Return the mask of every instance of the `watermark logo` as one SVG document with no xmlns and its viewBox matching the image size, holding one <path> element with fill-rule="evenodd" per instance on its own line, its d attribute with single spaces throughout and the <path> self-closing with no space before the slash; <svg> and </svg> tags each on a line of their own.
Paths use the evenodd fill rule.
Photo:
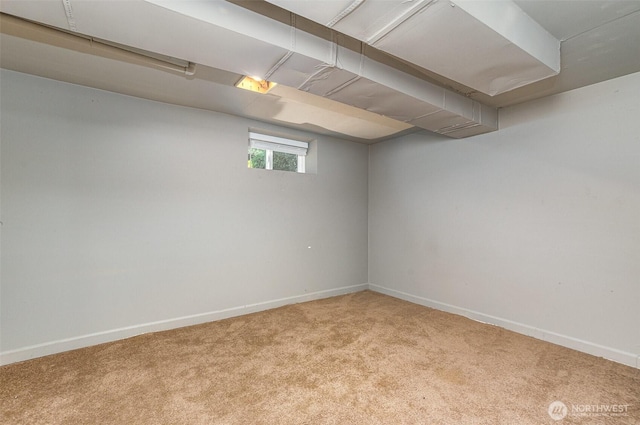
<svg viewBox="0 0 640 425">
<path fill-rule="evenodd" d="M 555 420 L 562 420 L 567 416 L 568 410 L 567 406 L 561 401 L 556 400 L 549 405 L 548 412 L 551 418 Z"/>
<path fill-rule="evenodd" d="M 629 404 L 571 404 L 569 408 L 564 402 L 557 400 L 551 403 L 548 408 L 548 413 L 551 418 L 557 421 L 561 420 L 568 416 L 573 417 L 622 417 L 629 416 L 628 411 Z"/>
</svg>

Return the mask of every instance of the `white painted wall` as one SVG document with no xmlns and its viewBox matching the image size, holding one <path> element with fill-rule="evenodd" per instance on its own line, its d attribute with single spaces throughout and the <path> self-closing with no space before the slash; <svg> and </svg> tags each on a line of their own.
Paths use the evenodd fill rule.
<svg viewBox="0 0 640 425">
<path fill-rule="evenodd" d="M 0 364 L 144 332 L 211 320 L 291 302 L 365 288 L 367 280 L 367 146 L 317 136 L 310 159 L 318 173 L 302 175 L 246 169 L 246 131 L 251 126 L 305 137 L 309 135 L 231 116 L 153 102 L 2 70 L 0 74 L 1 255 L 0 272 Z M 372 289 L 472 317 L 639 367 L 640 343 L 640 105 L 640 73 L 501 111 L 501 131 L 460 141 L 427 134 L 412 135 L 372 146 L 369 153 L 369 281 Z"/>
<path fill-rule="evenodd" d="M 1 70 L 1 230 L 0 345 L 1 361 L 5 363 L 149 331 L 200 322 L 297 301 L 366 288 L 367 280 L 367 146 L 278 128 L 246 119 L 194 109 L 179 107 Z M 250 126 L 314 139 L 308 165 L 318 171 L 312 175 L 247 169 L 247 131 Z"/>
<path fill-rule="evenodd" d="M 500 131 L 459 141 L 427 134 L 411 135 L 372 146 L 370 153 L 369 194 L 369 281 L 373 289 L 499 325 L 557 343 L 640 367 L 640 144 L 640 73 L 635 74 L 500 111 Z"/>
</svg>

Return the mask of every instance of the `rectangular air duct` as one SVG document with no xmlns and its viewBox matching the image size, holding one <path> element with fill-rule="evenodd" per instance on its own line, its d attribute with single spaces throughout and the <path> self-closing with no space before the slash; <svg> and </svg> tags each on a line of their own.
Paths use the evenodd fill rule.
<svg viewBox="0 0 640 425">
<path fill-rule="evenodd" d="M 313 60 L 299 52 L 290 52 L 268 74 L 270 80 L 336 101 L 347 104 L 425 129 L 456 138 L 465 137 L 497 130 L 498 126 L 496 109 L 484 105 L 446 89 L 429 83 L 341 46 L 334 46 L 335 56 L 331 64 Z M 304 46 L 296 41 L 296 48 L 302 50 Z"/>
<path fill-rule="evenodd" d="M 266 0 L 292 12 L 362 41 L 378 49 L 484 93 L 493 96 L 558 74 L 560 70 L 560 42 L 551 35 L 510 0 L 490 1 L 470 0 L 336 0 L 329 2 L 318 0 Z M 328 2 L 332 7 L 325 7 Z"/>
<path fill-rule="evenodd" d="M 263 75 L 271 81 L 302 90 L 452 137 L 465 137 L 497 130 L 497 110 L 492 108 L 368 58 L 361 54 L 321 38 L 228 3 L 224 7 L 224 14 L 219 13 L 221 7 L 216 1 L 215 11 L 210 3 L 163 0 L 148 0 L 148 2 L 160 5 L 185 15 L 202 20 L 219 28 L 224 28 L 236 34 L 242 34 L 248 38 L 267 42 L 278 48 L 288 48 Z M 204 65 L 217 66 L 213 61 Z"/>
</svg>

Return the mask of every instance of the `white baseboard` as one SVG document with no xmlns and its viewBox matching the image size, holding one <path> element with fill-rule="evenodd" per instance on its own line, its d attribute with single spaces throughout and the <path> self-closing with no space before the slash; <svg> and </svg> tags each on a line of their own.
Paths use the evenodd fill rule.
<svg viewBox="0 0 640 425">
<path fill-rule="evenodd" d="M 542 329 L 501 318 L 429 299 L 373 284 L 369 284 L 370 290 L 428 307 L 443 311 L 460 315 L 477 321 L 494 325 L 538 339 L 617 362 L 622 364 L 640 369 L 640 355 L 615 349 Z"/>
<path fill-rule="evenodd" d="M 247 305 L 199 314 L 138 325 L 75 337 L 26 347 L 10 351 L 0 352 L 0 365 L 5 365 L 72 350 L 123 339 L 142 334 L 167 330 L 209 322 L 271 309 L 286 305 L 309 301 L 362 291 L 368 289 L 368 284 L 361 284 L 314 292 Z"/>
<path fill-rule="evenodd" d="M 35 358 L 122 339 L 151 332 L 156 332 L 204 323 L 257 312 L 292 304 L 331 297 L 361 291 L 367 289 L 439 310 L 460 315 L 480 322 L 487 323 L 542 340 L 640 369 L 640 356 L 575 338 L 563 335 L 493 316 L 373 284 L 356 285 L 309 293 L 221 310 L 133 326 L 35 345 L 0 353 L 0 365 L 5 365 Z"/>
</svg>

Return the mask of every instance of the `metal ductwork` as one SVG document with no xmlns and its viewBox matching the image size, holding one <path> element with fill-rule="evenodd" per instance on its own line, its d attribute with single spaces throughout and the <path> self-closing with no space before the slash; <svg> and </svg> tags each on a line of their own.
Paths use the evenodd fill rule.
<svg viewBox="0 0 640 425">
<path fill-rule="evenodd" d="M 357 39 L 380 50 L 415 64 L 486 94 L 493 96 L 558 74 L 560 70 L 560 41 L 556 39 L 510 0 L 490 1 L 464 0 L 334 0 L 330 2 L 318 0 L 265 0 L 287 10 Z"/>
<path fill-rule="evenodd" d="M 270 78 L 277 82 L 336 101 L 344 103 L 445 135 L 456 138 L 465 137 L 497 130 L 497 113 L 495 109 L 377 62 L 341 46 L 336 46 L 334 60 L 330 64 L 318 62 L 314 64 L 298 53 L 291 54 L 272 71 Z M 306 62 L 307 68 L 301 68 L 301 62 Z"/>
<path fill-rule="evenodd" d="M 124 2 L 64 0 L 65 9 L 57 2 L 42 2 L 37 16 L 33 16 L 33 7 L 23 7 L 25 2 L 8 0 L 2 2 L 2 12 L 120 44 L 245 75 L 267 77 L 272 81 L 376 113 L 451 137 L 465 137 L 497 130 L 497 110 L 371 59 L 361 52 L 353 51 L 331 40 L 316 36 L 295 27 L 295 22 L 286 24 L 224 1 L 133 0 Z M 138 16 L 146 16 L 144 20 L 134 18 Z"/>
<path fill-rule="evenodd" d="M 256 74 L 272 81 L 408 123 L 412 125 L 455 138 L 466 137 L 497 130 L 497 110 L 373 60 L 364 55 L 339 45 L 334 41 L 324 39 L 297 29 L 294 22 L 289 26 L 230 4 L 216 5 L 217 11 L 208 3 L 159 0 L 148 0 L 150 2 L 242 35 L 256 41 L 266 41 L 276 47 L 287 49 L 267 71 L 262 70 Z"/>
</svg>

